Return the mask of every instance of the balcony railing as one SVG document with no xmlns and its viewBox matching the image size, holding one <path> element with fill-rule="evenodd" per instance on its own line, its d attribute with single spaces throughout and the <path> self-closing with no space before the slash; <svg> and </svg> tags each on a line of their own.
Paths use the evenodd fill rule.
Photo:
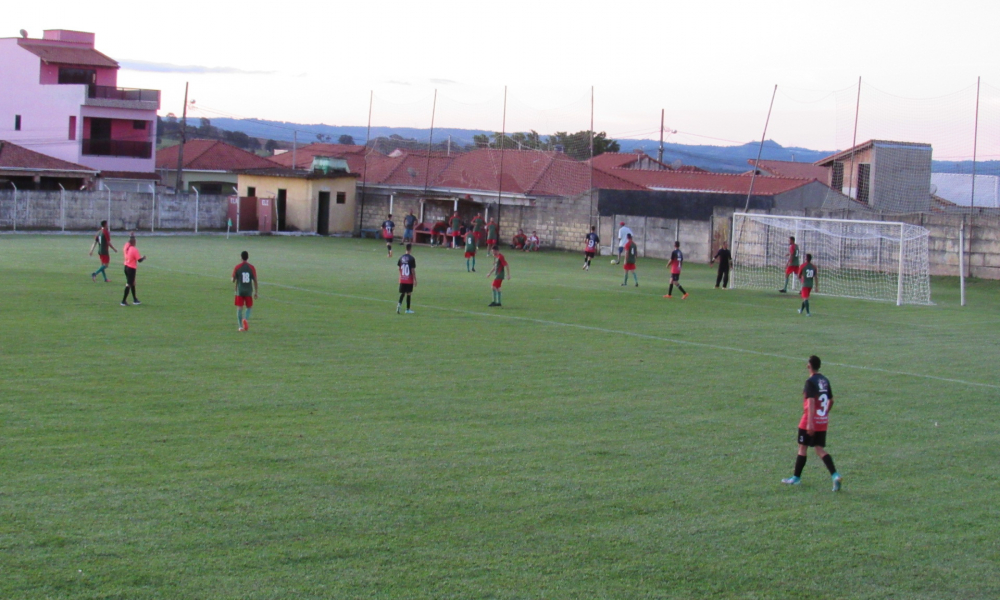
<svg viewBox="0 0 1000 600">
<path fill-rule="evenodd" d="M 144 141 L 118 140 L 85 139 L 82 142 L 82 154 L 93 156 L 110 156 L 119 157 L 142 158 L 147 159 L 152 157 L 152 142 Z"/>
<path fill-rule="evenodd" d="M 119 88 L 110 86 L 88 85 L 88 97 L 94 99 L 102 99 L 132 101 L 155 102 L 158 104 L 160 100 L 160 90 Z"/>
</svg>

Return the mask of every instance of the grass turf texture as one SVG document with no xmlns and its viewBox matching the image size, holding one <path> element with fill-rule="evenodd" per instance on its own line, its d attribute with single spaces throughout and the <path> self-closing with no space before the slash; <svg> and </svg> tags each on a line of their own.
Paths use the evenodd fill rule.
<svg viewBox="0 0 1000 600">
<path fill-rule="evenodd" d="M 121 308 L 121 254 L 112 254 L 111 284 L 90 282 L 89 236 L 3 236 L 0 242 L 6 285 L 0 317 L 4 390 L 0 404 L 0 598 L 44 598 L 997 598 L 1000 594 L 995 446 L 1000 384 L 994 370 L 1000 324 L 997 282 L 970 281 L 968 307 L 960 308 L 956 279 L 933 280 L 935 307 L 907 307 L 813 296 L 813 318 L 797 315 L 798 298 L 772 293 L 715 290 L 711 268 L 688 264 L 682 280 L 691 298 L 664 300 L 668 271 L 662 261 L 639 259 L 640 287 L 621 287 L 622 267 L 595 260 L 591 272 L 581 272 L 582 253 L 509 254 L 513 278 L 504 284 L 503 309 L 489 309 L 488 255 L 480 250 L 476 273 L 467 273 L 461 251 L 418 247 L 414 315 L 395 315 L 397 269 L 379 241 L 312 238 L 140 237 L 139 307 Z M 806 356 L 819 353 L 836 395 L 828 446 L 846 480 L 842 493 L 830 493 L 830 476 L 812 453 L 798 488 L 779 484 L 793 466 Z M 261 290 L 248 333 L 238 333 L 229 275 L 244 248 L 259 271 Z"/>
</svg>

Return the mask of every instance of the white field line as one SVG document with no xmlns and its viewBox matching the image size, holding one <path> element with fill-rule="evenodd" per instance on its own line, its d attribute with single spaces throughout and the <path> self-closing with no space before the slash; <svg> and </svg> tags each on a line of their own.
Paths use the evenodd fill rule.
<svg viewBox="0 0 1000 600">
<path fill-rule="evenodd" d="M 500 312 L 484 312 L 421 304 L 421 308 L 489 318 L 494 318 L 562 327 L 663 342 L 677 345 L 733 352 L 800 362 L 804 361 L 801 356 L 792 356 L 758 351 L 735 347 L 676 339 L 660 336 L 572 323 L 504 314 Z M 825 361 L 829 365 L 858 370 L 972 386 L 1000 390 L 1000 385 L 977 382 L 910 372 L 898 371 L 854 364 Z M 291 285 L 269 282 L 263 285 L 302 292 L 349 299 L 390 304 L 394 304 L 396 300 L 317 290 Z M 208 276 L 204 274 L 181 271 L 162 267 L 155 267 L 161 270 L 193 275 Z"/>
</svg>

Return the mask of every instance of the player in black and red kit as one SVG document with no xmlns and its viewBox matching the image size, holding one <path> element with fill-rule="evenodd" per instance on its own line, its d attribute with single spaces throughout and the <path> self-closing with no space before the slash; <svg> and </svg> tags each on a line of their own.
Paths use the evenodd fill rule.
<svg viewBox="0 0 1000 600">
<path fill-rule="evenodd" d="M 415 314 L 411 309 L 411 294 L 417 282 L 415 271 L 416 264 L 415 259 L 410 253 L 411 249 L 411 244 L 405 244 L 405 254 L 400 257 L 397 263 L 399 270 L 399 290 L 400 296 L 397 305 L 396 314 L 400 313 L 404 296 L 406 301 L 406 314 Z"/>
<path fill-rule="evenodd" d="M 599 236 L 596 233 L 596 226 L 591 226 L 591 232 L 585 236 L 585 261 L 582 270 L 589 270 L 591 262 L 599 248 L 600 240 Z"/>
<path fill-rule="evenodd" d="M 392 215 L 388 213 L 388 219 L 381 224 L 383 238 L 387 244 L 388 257 L 392 257 L 392 246 L 394 235 L 394 230 L 395 224 L 391 219 Z"/>
<path fill-rule="evenodd" d="M 820 457 L 831 474 L 833 492 L 841 490 L 842 477 L 836 470 L 832 456 L 824 450 L 829 419 L 829 414 L 833 404 L 833 395 L 829 380 L 819 372 L 821 365 L 821 359 L 814 355 L 809 357 L 807 366 L 810 376 L 807 380 L 804 388 L 803 415 L 799 423 L 798 436 L 798 452 L 793 475 L 781 481 L 786 484 L 795 485 L 801 484 L 801 475 L 807 460 L 808 447 L 814 447 L 816 454 Z"/>
</svg>

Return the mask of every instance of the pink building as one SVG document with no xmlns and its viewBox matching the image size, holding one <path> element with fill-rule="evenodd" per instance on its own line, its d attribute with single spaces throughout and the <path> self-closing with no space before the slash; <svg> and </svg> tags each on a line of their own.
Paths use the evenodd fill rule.
<svg viewBox="0 0 1000 600">
<path fill-rule="evenodd" d="M 99 170 L 105 179 L 150 180 L 155 171 L 156 118 L 160 103 L 160 91 L 117 88 L 118 63 L 94 48 L 95 34 L 64 30 L 46 30 L 42 39 L 20 38 L 0 38 L 0 78 L 3 88 L 0 98 L 0 140 L 7 140 L 44 154 Z"/>
</svg>

